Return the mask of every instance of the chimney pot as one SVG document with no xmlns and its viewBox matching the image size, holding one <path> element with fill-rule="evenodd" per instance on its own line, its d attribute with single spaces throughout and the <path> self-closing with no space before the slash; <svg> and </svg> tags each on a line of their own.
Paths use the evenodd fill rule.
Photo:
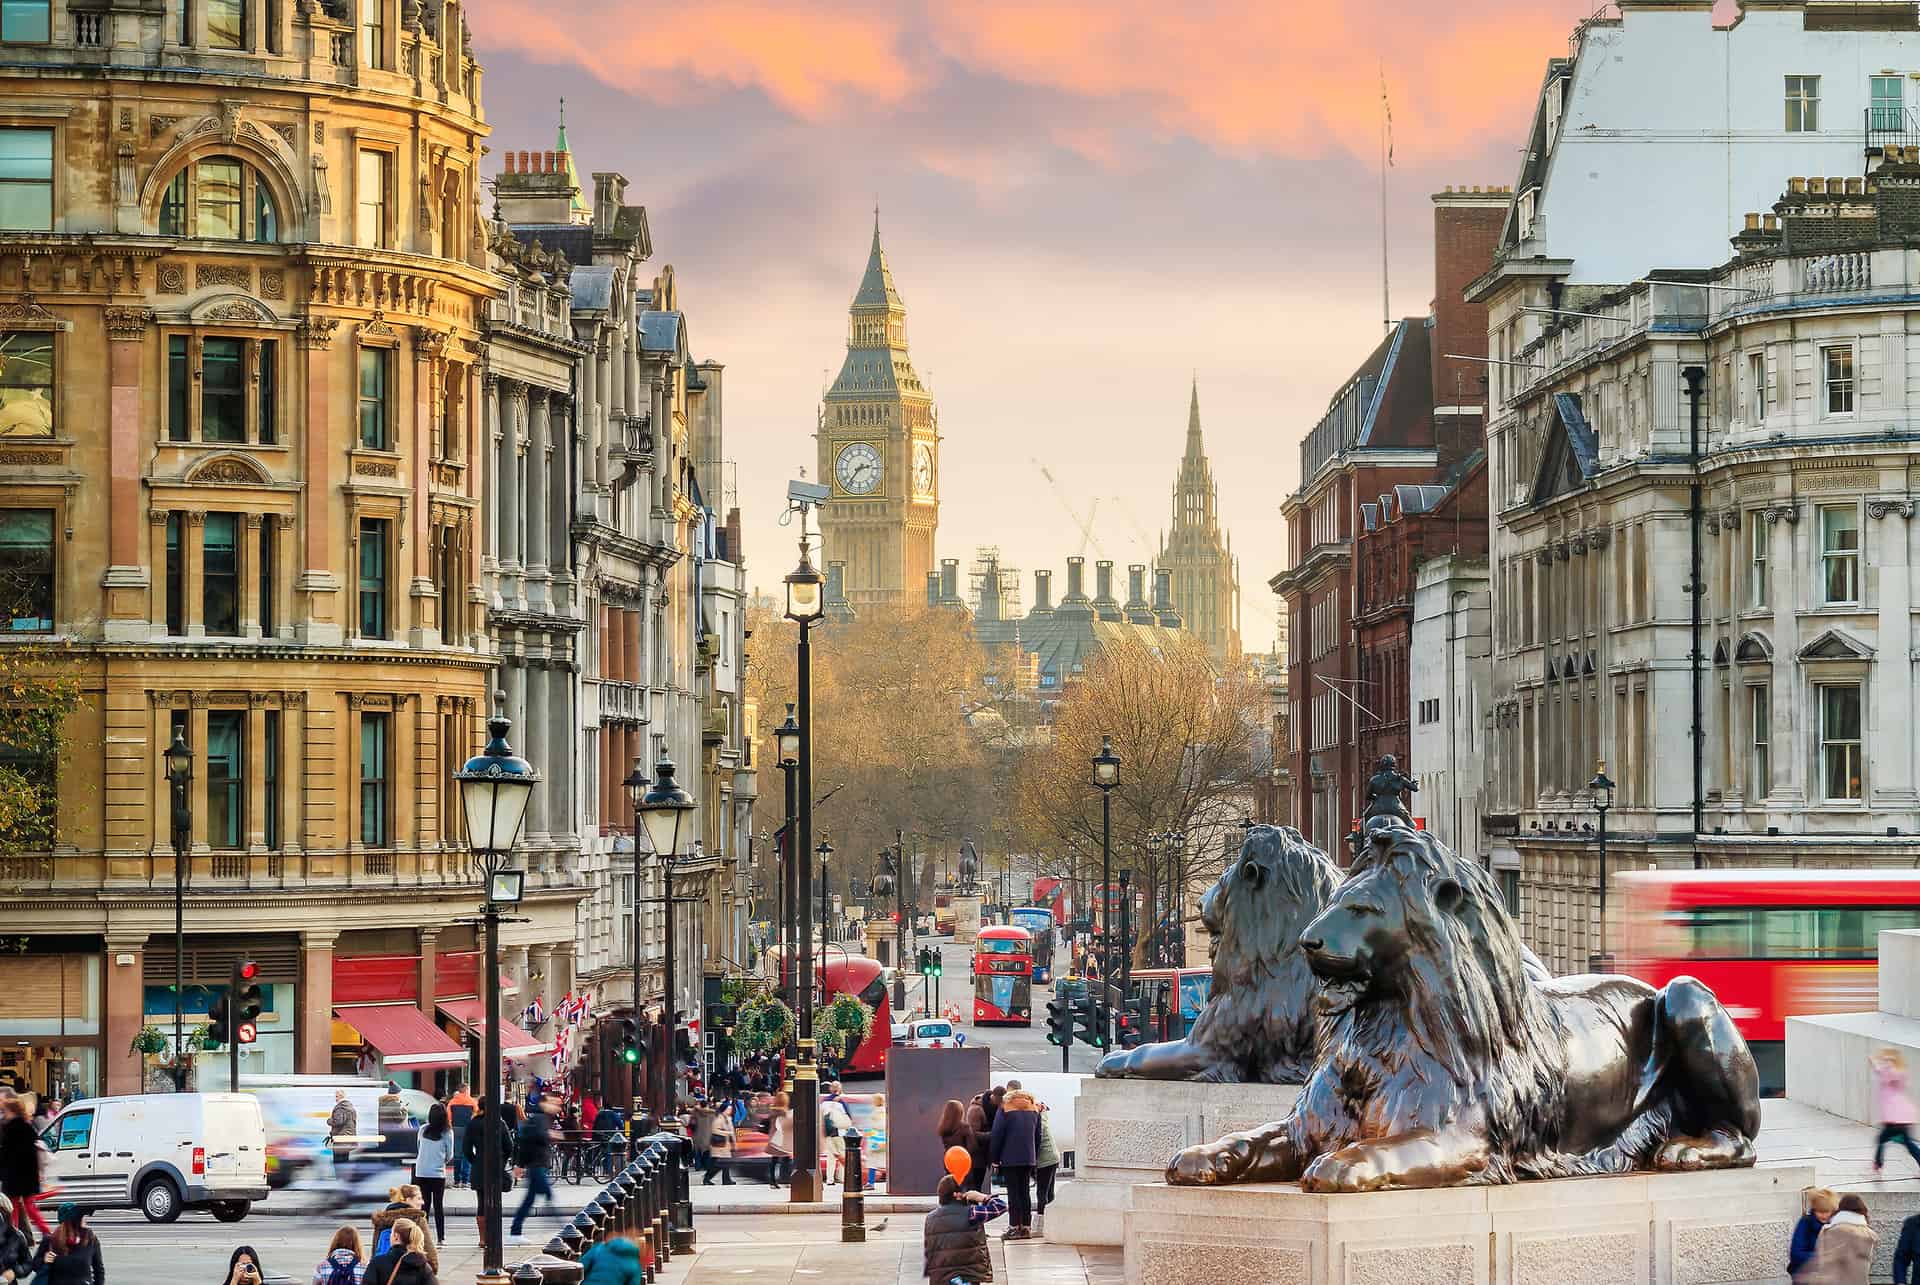
<svg viewBox="0 0 1920 1285">
<path fill-rule="evenodd" d="M 1809 176 L 1806 180 L 1807 193 L 1811 195 L 1824 195 L 1826 191 L 1826 179 L 1822 177 Z"/>
<path fill-rule="evenodd" d="M 1754 212 L 1748 212 L 1745 216 L 1745 230 L 1750 231 L 1755 231 L 1759 229 L 1760 223 L 1760 217 L 1758 213 Z"/>
<path fill-rule="evenodd" d="M 1790 177 L 1788 181 L 1788 193 L 1798 195 L 1807 193 L 1808 180 L 1803 177 Z"/>
<path fill-rule="evenodd" d="M 1864 195 L 1864 178 L 1857 176 L 1848 176 L 1845 181 L 1847 194 L 1852 195 Z"/>
<path fill-rule="evenodd" d="M 1052 610 L 1051 593 L 1051 571 L 1043 569 L 1035 571 L 1035 611 L 1048 611 Z"/>
<path fill-rule="evenodd" d="M 1762 223 L 1764 230 L 1770 232 L 1778 231 L 1778 218 L 1775 214 L 1767 213 L 1762 216 Z"/>
</svg>

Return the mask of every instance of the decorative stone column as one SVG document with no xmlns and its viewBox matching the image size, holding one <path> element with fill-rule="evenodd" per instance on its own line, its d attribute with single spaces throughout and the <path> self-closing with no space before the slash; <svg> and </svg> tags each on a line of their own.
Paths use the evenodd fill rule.
<svg viewBox="0 0 1920 1285">
<path fill-rule="evenodd" d="M 115 306 L 104 309 L 110 373 L 109 452 L 108 566 L 103 581 L 107 599 L 107 618 L 102 625 L 107 642 L 146 641 L 148 634 L 147 622 L 140 617 L 147 586 L 164 578 L 163 562 L 140 566 L 139 513 L 142 503 L 140 444 L 143 419 L 141 364 L 145 341 L 155 314 L 148 308 Z"/>
<path fill-rule="evenodd" d="M 441 929 L 436 925 L 417 928 L 419 962 L 418 967 L 418 1007 L 430 1022 L 436 1021 L 437 981 L 437 939 Z"/>
<path fill-rule="evenodd" d="M 109 1096 L 144 1093 L 142 1056 L 130 1050 L 132 1041 L 144 1023 L 144 952 L 148 936 L 144 930 L 110 928 L 105 937 L 105 1043 L 102 1091 Z"/>
<path fill-rule="evenodd" d="M 332 964 L 337 931 L 330 928 L 302 930 L 297 1032 L 296 1071 L 301 1074 L 330 1074 L 332 1070 Z"/>
<path fill-rule="evenodd" d="M 550 502 L 551 482 L 548 468 L 550 452 L 550 393 L 544 389 L 530 389 L 528 395 L 528 431 L 525 458 L 525 551 L 523 558 L 528 605 L 534 610 L 544 611 L 549 607 L 552 551 L 549 547 L 548 507 Z"/>
<path fill-rule="evenodd" d="M 304 487 L 300 500 L 305 531 L 303 567 L 296 588 L 306 599 L 303 618 L 295 627 L 294 638 L 309 645 L 338 646 L 345 640 L 339 602 L 342 581 L 332 568 L 336 526 L 336 478 L 341 467 L 336 439 L 325 431 L 304 432 Z M 330 347 L 339 324 L 337 318 L 310 315 L 301 321 L 296 333 L 297 345 L 305 355 L 306 425 L 331 425 L 329 391 L 332 381 Z"/>
</svg>

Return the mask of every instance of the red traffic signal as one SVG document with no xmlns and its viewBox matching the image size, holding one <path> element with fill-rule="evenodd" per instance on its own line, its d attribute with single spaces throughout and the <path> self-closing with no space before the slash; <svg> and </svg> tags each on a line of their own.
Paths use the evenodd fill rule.
<svg viewBox="0 0 1920 1285">
<path fill-rule="evenodd" d="M 255 961 L 247 960 L 237 965 L 237 975 L 241 980 L 248 981 L 254 980 L 259 972 L 259 966 Z"/>
</svg>

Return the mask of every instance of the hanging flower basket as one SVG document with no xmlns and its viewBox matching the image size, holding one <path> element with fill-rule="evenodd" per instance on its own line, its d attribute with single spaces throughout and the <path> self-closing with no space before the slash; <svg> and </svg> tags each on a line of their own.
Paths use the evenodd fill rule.
<svg viewBox="0 0 1920 1285">
<path fill-rule="evenodd" d="M 763 992 L 749 999 L 737 1010 L 732 1039 L 739 1050 L 750 1055 L 777 1051 L 786 1047 L 792 1037 L 794 1026 L 793 1014 L 784 1002 L 768 993 Z"/>
<path fill-rule="evenodd" d="M 836 1058 L 843 1057 L 866 1039 L 872 1028 L 873 1010 L 852 995 L 836 994 L 830 1003 L 816 1016 L 815 1036 L 823 1051 Z"/>
<path fill-rule="evenodd" d="M 155 1026 L 148 1025 L 141 1028 L 133 1038 L 129 1050 L 130 1054 L 149 1056 L 164 1053 L 168 1047 L 168 1042 L 164 1033 Z"/>
</svg>

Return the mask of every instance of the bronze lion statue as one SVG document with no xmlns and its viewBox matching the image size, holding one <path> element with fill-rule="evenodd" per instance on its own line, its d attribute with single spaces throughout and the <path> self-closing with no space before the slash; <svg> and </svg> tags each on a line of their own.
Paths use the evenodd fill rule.
<svg viewBox="0 0 1920 1285">
<path fill-rule="evenodd" d="M 1263 825 L 1250 828 L 1239 852 L 1201 902 L 1201 918 L 1211 935 L 1212 985 L 1209 1001 L 1182 1040 L 1145 1045 L 1106 1056 L 1095 1073 L 1098 1077 L 1300 1084 L 1314 1063 L 1319 1023 L 1313 1008 L 1318 985 L 1298 943 L 1301 930 L 1328 904 L 1341 875 L 1325 853 L 1305 841 L 1296 829 Z"/>
<path fill-rule="evenodd" d="M 1340 1192 L 1513 1182 L 1525 1178 L 1749 1166 L 1760 1121 L 1755 1062 L 1727 1012 L 1698 980 L 1678 977 L 1659 990 L 1627 976 L 1597 975 L 1544 979 L 1533 970 L 1491 877 L 1422 831 L 1390 823 L 1377 828 L 1329 905 L 1303 932 L 1300 943 L 1322 985 L 1320 1011 L 1332 1021 L 1319 1061 L 1287 1119 L 1179 1152 L 1167 1169 L 1170 1184 L 1298 1180 L 1309 1191 Z"/>
</svg>

